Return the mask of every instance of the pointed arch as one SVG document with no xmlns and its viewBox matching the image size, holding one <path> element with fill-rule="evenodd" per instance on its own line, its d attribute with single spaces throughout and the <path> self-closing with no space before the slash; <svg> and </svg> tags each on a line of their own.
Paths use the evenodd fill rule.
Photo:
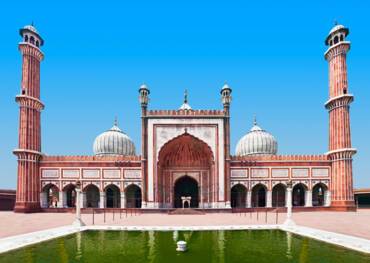
<svg viewBox="0 0 370 263">
<path fill-rule="evenodd" d="M 252 189 L 252 207 L 266 207 L 266 200 L 267 188 L 264 184 L 260 183 L 257 183 Z"/>
</svg>

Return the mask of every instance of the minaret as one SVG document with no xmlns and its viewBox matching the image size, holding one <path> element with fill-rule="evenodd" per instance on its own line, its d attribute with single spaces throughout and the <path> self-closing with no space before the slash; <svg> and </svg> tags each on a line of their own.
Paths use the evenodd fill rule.
<svg viewBox="0 0 370 263">
<path fill-rule="evenodd" d="M 142 113 L 142 123 L 141 150 L 142 148 L 141 155 L 141 165 L 142 187 L 142 206 L 143 208 L 147 207 L 148 196 L 147 195 L 147 181 L 148 176 L 147 167 L 147 155 L 148 155 L 147 151 L 148 147 L 147 148 L 148 143 L 147 138 L 148 136 L 147 118 L 147 106 L 148 108 L 150 90 L 148 88 L 144 83 L 139 89 L 139 101 L 141 105 Z"/>
<path fill-rule="evenodd" d="M 352 157 L 356 152 L 356 149 L 352 148 L 351 142 L 350 125 L 350 115 L 349 111 L 350 105 L 354 98 L 353 95 L 349 94 L 347 75 L 346 55 L 350 48 L 350 42 L 346 40 L 349 30 L 342 25 L 336 24 L 329 33 L 328 37 L 326 38 L 325 43 L 329 48 L 325 53 L 325 58 L 329 64 L 329 99 L 324 106 L 329 112 L 329 152 L 327 153 L 332 162 L 331 181 L 331 205 L 335 207 L 348 209 L 355 206 L 353 190 Z"/>
<path fill-rule="evenodd" d="M 44 56 L 40 48 L 43 44 L 43 40 L 33 25 L 29 25 L 19 30 L 22 40 L 19 44 L 19 49 L 22 56 L 22 75 L 20 95 L 16 95 L 16 101 L 19 105 L 20 110 L 19 121 L 19 143 L 18 148 L 14 150 L 14 154 L 18 157 L 18 170 L 15 212 L 35 212 L 40 210 L 40 187 L 39 162 L 41 155 L 41 135 L 40 114 L 44 107 L 43 103 L 40 100 L 40 63 Z"/>
<path fill-rule="evenodd" d="M 221 93 L 221 97 L 224 108 L 225 121 L 224 122 L 224 139 L 225 143 L 224 147 L 225 157 L 225 169 L 224 173 L 225 175 L 225 191 L 224 189 L 225 197 L 225 204 L 226 208 L 230 208 L 231 206 L 231 195 L 230 188 L 231 190 L 230 182 L 231 178 L 230 177 L 230 163 L 231 159 L 230 154 L 230 106 L 232 98 L 231 96 L 232 90 L 226 83 L 222 88 L 220 92 Z"/>
</svg>

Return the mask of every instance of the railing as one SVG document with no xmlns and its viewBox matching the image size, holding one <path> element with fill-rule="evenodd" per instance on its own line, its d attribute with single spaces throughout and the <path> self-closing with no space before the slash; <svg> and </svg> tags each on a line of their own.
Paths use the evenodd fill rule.
<svg viewBox="0 0 370 263">
<path fill-rule="evenodd" d="M 244 216 L 245 218 L 249 217 L 249 220 L 252 221 L 255 219 L 257 222 L 262 223 L 278 224 L 279 223 L 279 219 L 282 219 L 282 216 L 278 217 L 280 213 L 285 213 L 286 208 L 282 207 L 278 207 L 276 208 L 232 208 L 232 213 L 239 215 L 240 217 Z"/>
<path fill-rule="evenodd" d="M 142 213 L 140 208 L 86 208 L 81 211 L 84 216 L 83 220 L 87 221 L 85 220 L 90 218 L 90 222 L 84 222 L 88 224 L 91 222 L 93 226 L 97 221 L 99 224 L 104 223 L 119 223 L 120 220 L 130 218 L 128 217 L 138 216 Z"/>
</svg>

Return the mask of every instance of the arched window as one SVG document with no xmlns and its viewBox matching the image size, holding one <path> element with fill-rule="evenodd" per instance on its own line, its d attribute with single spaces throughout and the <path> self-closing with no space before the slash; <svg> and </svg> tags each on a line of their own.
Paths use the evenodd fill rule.
<svg viewBox="0 0 370 263">
<path fill-rule="evenodd" d="M 272 192 L 272 206 L 275 207 L 284 207 L 285 205 L 285 195 L 286 189 L 285 185 L 281 184 L 278 184 L 274 186 Z"/>
<path fill-rule="evenodd" d="M 333 44 L 333 41 L 331 39 L 330 41 L 330 46 L 334 45 Z"/>
<path fill-rule="evenodd" d="M 28 35 L 25 35 L 24 41 L 27 42 L 28 42 Z"/>
<path fill-rule="evenodd" d="M 253 187 L 252 192 L 252 207 L 265 207 L 266 205 L 266 194 L 267 190 L 265 186 L 261 184 L 257 184 L 257 185 Z"/>
<path fill-rule="evenodd" d="M 305 206 L 306 200 L 305 201 L 306 195 L 307 187 L 304 185 L 300 183 L 293 187 L 292 196 L 292 205 L 295 206 Z"/>
<path fill-rule="evenodd" d="M 334 39 L 334 44 L 337 44 L 338 42 L 338 36 L 335 36 Z"/>
<path fill-rule="evenodd" d="M 343 41 L 344 40 L 344 36 L 343 33 L 340 37 L 340 41 Z"/>
<path fill-rule="evenodd" d="M 30 42 L 31 44 L 35 44 L 35 40 L 33 36 L 30 37 Z"/>
<path fill-rule="evenodd" d="M 39 41 L 37 39 L 36 44 L 36 46 L 39 47 Z"/>
<path fill-rule="evenodd" d="M 246 193 L 247 191 L 245 186 L 241 184 L 235 184 L 231 189 L 231 207 L 241 208 L 245 208 L 246 206 Z"/>
</svg>

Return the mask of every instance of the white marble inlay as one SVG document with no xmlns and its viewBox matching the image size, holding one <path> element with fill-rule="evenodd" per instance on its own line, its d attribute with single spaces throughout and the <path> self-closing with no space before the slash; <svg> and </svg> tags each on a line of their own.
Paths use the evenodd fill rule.
<svg viewBox="0 0 370 263">
<path fill-rule="evenodd" d="M 315 177 L 329 177 L 329 169 L 327 168 L 312 168 L 312 176 Z"/>
<path fill-rule="evenodd" d="M 120 179 L 121 175 L 120 174 L 120 170 L 116 169 L 106 169 L 104 170 L 103 171 L 103 178 L 112 179 Z"/>
<path fill-rule="evenodd" d="M 100 170 L 96 169 L 84 169 L 82 173 L 83 174 L 83 178 L 100 178 Z"/>
<path fill-rule="evenodd" d="M 308 177 L 308 175 L 309 169 L 307 168 L 292 168 L 292 177 Z"/>
<path fill-rule="evenodd" d="M 130 178 L 141 178 L 141 170 L 124 170 L 124 177 L 129 179 Z"/>
<path fill-rule="evenodd" d="M 63 169 L 62 172 L 62 177 L 65 178 L 79 178 L 79 170 L 77 169 L 72 169 L 68 170 L 70 169 L 66 170 L 68 169 Z"/>
<path fill-rule="evenodd" d="M 236 170 L 237 169 L 233 169 L 232 171 L 231 169 L 231 177 L 248 177 L 248 170 L 244 170 L 240 169 Z"/>
<path fill-rule="evenodd" d="M 264 178 L 268 177 L 268 169 L 256 169 L 252 168 L 251 171 L 251 177 L 254 178 Z"/>
<path fill-rule="evenodd" d="M 59 170 L 57 169 L 43 169 L 42 172 L 42 178 L 58 178 L 59 176 Z"/>
<path fill-rule="evenodd" d="M 273 179 L 274 178 L 287 178 L 289 175 L 289 169 L 274 169 L 274 167 L 271 171 Z"/>
</svg>

